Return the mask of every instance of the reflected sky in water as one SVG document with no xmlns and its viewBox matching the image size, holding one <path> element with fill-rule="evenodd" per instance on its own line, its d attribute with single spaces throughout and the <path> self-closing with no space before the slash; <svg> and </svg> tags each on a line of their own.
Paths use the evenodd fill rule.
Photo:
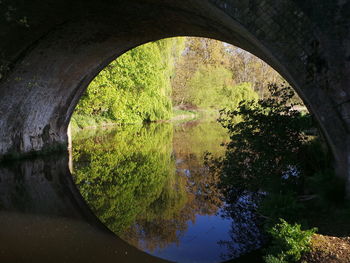
<svg viewBox="0 0 350 263">
<path fill-rule="evenodd" d="M 184 236 L 181 237 L 179 241 L 180 245 L 171 244 L 165 249 L 152 252 L 153 255 L 166 259 L 178 262 L 189 263 L 193 263 L 197 262 L 206 263 L 220 262 L 222 259 L 221 255 L 227 253 L 227 248 L 219 244 L 219 241 L 224 239 L 226 240 L 230 238 L 228 230 L 231 228 L 232 220 L 223 218 L 215 215 L 197 215 L 195 223 L 189 222 L 188 228 Z"/>
</svg>

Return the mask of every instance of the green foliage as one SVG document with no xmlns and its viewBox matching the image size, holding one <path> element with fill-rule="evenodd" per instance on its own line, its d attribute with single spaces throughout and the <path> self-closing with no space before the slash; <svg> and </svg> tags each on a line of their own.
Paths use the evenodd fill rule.
<svg viewBox="0 0 350 263">
<path fill-rule="evenodd" d="M 283 79 L 276 71 L 263 61 L 248 52 L 241 49 L 213 39 L 193 37 L 185 37 L 185 48 L 176 65 L 174 77 L 172 80 L 173 88 L 172 98 L 174 106 L 183 105 L 201 106 L 193 103 L 193 95 L 187 93 L 193 86 L 201 83 L 193 83 L 198 76 L 203 74 L 209 81 L 211 77 L 207 75 L 213 73 L 212 69 L 218 68 L 223 69 L 230 73 L 230 86 L 237 86 L 245 83 L 249 83 L 250 88 L 259 94 L 260 99 L 268 96 L 267 84 L 272 82 L 275 83 L 282 83 Z M 295 101 L 301 102 L 299 97 L 297 101 L 293 98 L 291 99 Z M 203 87 L 207 87 L 205 81 Z"/>
<path fill-rule="evenodd" d="M 270 98 L 257 101 L 245 101 L 240 103 L 237 109 L 226 109 L 221 111 L 220 123 L 229 130 L 230 142 L 226 144 L 226 152 L 224 157 L 220 158 L 207 157 L 207 163 L 212 171 L 219 174 L 221 180 L 219 184 L 224 193 L 225 199 L 228 205 L 226 209 L 228 213 L 234 211 L 234 204 L 243 193 L 251 193 L 257 196 L 258 205 L 256 211 L 264 220 L 264 228 L 272 237 L 272 245 L 269 249 L 269 255 L 265 257 L 265 261 L 269 263 L 278 262 L 282 263 L 289 262 L 295 262 L 300 259 L 301 254 L 307 251 L 308 243 L 315 230 L 301 231 L 299 225 L 291 226 L 282 219 L 280 224 L 275 225 L 280 218 L 284 218 L 291 222 L 298 222 L 307 225 L 306 221 L 303 217 L 308 209 L 306 204 L 301 201 L 300 195 L 305 193 L 305 179 L 326 165 L 320 165 L 321 160 L 328 160 L 313 141 L 309 141 L 304 131 L 312 125 L 310 117 L 294 110 L 291 101 L 294 94 L 290 87 L 280 86 L 269 84 Z M 315 164 L 309 164 L 313 159 Z M 306 158 L 311 153 L 310 157 Z"/>
<path fill-rule="evenodd" d="M 288 190 L 298 187 L 297 176 L 291 176 L 290 180 L 294 180 L 294 185 L 286 184 L 286 180 L 282 178 L 282 174 L 293 172 L 302 173 L 303 163 L 299 158 L 306 138 L 303 132 L 307 127 L 307 123 L 301 120 L 304 119 L 298 111 L 292 110 L 292 105 L 287 103 L 293 96 L 293 91 L 288 87 L 280 87 L 272 84 L 268 87 L 271 93 L 271 98 L 257 101 L 245 101 L 240 103 L 237 109 L 226 109 L 221 111 L 220 123 L 228 130 L 230 137 L 230 141 L 226 146 L 226 153 L 223 158 L 212 160 L 212 168 L 220 171 L 223 190 L 229 193 L 238 193 L 248 190 L 255 192 L 259 190 L 270 191 L 285 189 Z M 241 120 L 237 124 L 237 119 Z"/>
<path fill-rule="evenodd" d="M 121 128 L 108 135 L 104 135 L 86 139 L 80 142 L 77 138 L 73 142 L 74 178 L 84 198 L 91 206 L 93 210 L 105 224 L 109 226 L 115 233 L 119 233 L 132 224 L 135 220 L 136 216 L 146 211 L 147 207 L 159 197 L 169 174 L 174 171 L 174 164 L 171 158 L 172 144 L 171 146 L 172 128 L 169 124 L 155 127 L 151 126 L 147 129 L 141 129 L 141 127 L 129 126 Z"/>
<path fill-rule="evenodd" d="M 172 122 L 186 122 L 192 120 L 198 119 L 201 117 L 197 111 L 186 110 L 174 109 L 173 114 Z"/>
<path fill-rule="evenodd" d="M 229 70 L 222 66 L 201 66 L 194 74 L 189 83 L 189 91 L 188 89 L 189 97 L 188 102 L 201 108 L 210 108 L 219 109 L 225 107 L 236 108 L 242 100 L 253 100 L 258 98 L 257 94 L 252 89 L 250 83 L 245 83 L 235 86 L 233 85 L 232 74 Z"/>
<path fill-rule="evenodd" d="M 73 119 L 79 119 L 78 115 L 84 115 L 91 116 L 95 118 L 102 117 L 109 119 L 119 123 L 136 123 L 146 121 L 152 121 L 170 118 L 172 114 L 171 91 L 170 79 L 173 71 L 174 63 L 173 58 L 178 51 L 176 49 L 179 41 L 176 39 L 167 39 L 143 45 L 131 50 L 112 62 L 103 70 L 99 74 L 90 84 L 77 106 Z"/>
<path fill-rule="evenodd" d="M 269 247 L 267 251 L 267 255 L 265 258 L 265 263 L 290 263 L 297 262 L 300 260 L 303 253 L 310 251 L 310 243 L 312 236 L 316 231 L 318 229 L 314 228 L 306 231 L 301 230 L 301 226 L 297 224 L 292 225 L 288 224 L 284 219 L 280 219 L 280 223 L 276 224 L 269 232 L 272 238 L 272 243 Z"/>
<path fill-rule="evenodd" d="M 224 147 L 217 147 L 221 144 L 228 141 L 228 137 L 225 129 L 219 126 L 213 121 L 212 122 L 208 121 L 204 122 L 205 121 L 191 121 L 181 125 L 175 126 L 174 140 L 174 144 L 177 148 L 182 149 L 183 152 L 192 153 L 190 154 L 202 159 L 203 154 L 208 151 L 212 152 L 214 156 L 219 156 L 223 155 L 225 150 Z"/>
<path fill-rule="evenodd" d="M 285 261 L 280 259 L 279 258 L 269 254 L 270 255 L 266 255 L 264 258 L 264 261 L 267 263 L 289 263 Z"/>
<path fill-rule="evenodd" d="M 271 192 L 264 197 L 258 208 L 258 212 L 265 217 L 264 226 L 265 230 L 269 229 L 278 222 L 279 218 L 283 218 L 289 222 L 298 222 L 302 221 L 303 224 L 307 223 L 303 221 L 303 212 L 305 212 L 305 205 L 298 200 L 296 193 L 291 191 L 287 192 L 278 192 Z"/>
<path fill-rule="evenodd" d="M 88 116 L 94 119 L 102 118 L 120 123 L 138 123 L 169 119 L 172 115 L 172 105 L 190 105 L 206 109 L 219 109 L 225 107 L 236 108 L 241 100 L 251 100 L 259 97 L 252 87 L 252 83 L 237 77 L 237 68 L 230 66 L 228 57 L 239 57 L 245 52 L 234 52 L 226 45 L 219 41 L 201 38 L 171 38 L 149 43 L 129 51 L 107 66 L 91 83 L 80 101 L 72 118 L 73 122 L 80 123 L 74 126 L 81 126 L 85 124 L 83 115 Z M 262 63 L 255 63 L 254 69 L 259 69 L 266 73 L 266 65 Z M 258 77 L 265 79 L 266 75 Z"/>
<path fill-rule="evenodd" d="M 110 119 L 106 117 L 100 116 L 93 116 L 77 114 L 74 114 L 74 119 L 73 117 L 70 123 L 72 129 L 74 130 L 78 130 L 82 128 L 90 127 L 105 126 L 103 125 L 113 124 L 113 121 Z"/>
<path fill-rule="evenodd" d="M 247 78 L 243 81 L 238 77 L 240 72 L 246 72 L 247 67 L 234 68 L 230 66 L 230 59 L 234 60 L 238 59 L 239 55 L 248 54 L 247 52 L 232 52 L 228 44 L 212 39 L 187 37 L 185 43 L 186 47 L 176 66 L 174 77 L 172 80 L 173 91 L 172 96 L 174 106 L 184 106 L 202 108 L 206 109 L 213 108 L 217 109 L 225 107 L 236 107 L 241 99 L 250 99 L 257 98 L 257 93 L 254 92 L 251 83 L 256 80 L 255 76 L 249 79 Z M 267 71 L 262 63 L 255 67 L 260 69 L 267 73 Z"/>
<path fill-rule="evenodd" d="M 317 136 L 314 131 L 314 136 L 307 136 L 307 140 L 303 144 L 303 148 L 300 153 L 299 159 L 303 160 L 303 168 L 306 174 L 310 176 L 322 170 L 328 170 L 332 165 L 332 160 L 333 156 L 329 150 L 327 144 L 321 136 Z M 310 115 L 304 115 L 301 121 L 304 121 L 304 125 L 307 127 L 314 126 L 316 125 L 311 118 Z M 317 129 L 313 128 L 316 132 L 317 135 Z"/>
<path fill-rule="evenodd" d="M 331 205 L 333 204 L 340 205 L 344 203 L 346 195 L 346 184 L 345 179 L 340 177 L 336 176 L 333 169 L 327 168 L 329 169 L 320 170 L 311 177 L 307 178 L 307 185 L 312 192 L 317 193 L 320 200 L 319 201 L 323 203 L 323 207 L 326 204 Z"/>
</svg>

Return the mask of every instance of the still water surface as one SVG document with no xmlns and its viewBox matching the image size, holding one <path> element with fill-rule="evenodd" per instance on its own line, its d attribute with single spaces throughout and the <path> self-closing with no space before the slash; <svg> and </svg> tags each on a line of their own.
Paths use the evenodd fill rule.
<svg viewBox="0 0 350 263">
<path fill-rule="evenodd" d="M 228 140 L 225 130 L 214 121 L 191 121 L 182 124 L 161 123 L 146 125 L 131 125 L 105 130 L 99 130 L 76 133 L 73 137 L 72 166 L 73 178 L 80 192 L 96 216 L 112 231 L 128 243 L 152 255 L 175 262 L 220 262 L 238 257 L 258 248 L 260 244 L 260 233 L 253 216 L 254 204 L 247 194 L 237 201 L 237 213 L 228 217 L 225 212 L 225 202 L 216 186 L 218 179 L 209 173 L 204 163 L 204 154 L 210 151 L 216 158 L 224 154 L 224 147 L 220 145 Z"/>
</svg>

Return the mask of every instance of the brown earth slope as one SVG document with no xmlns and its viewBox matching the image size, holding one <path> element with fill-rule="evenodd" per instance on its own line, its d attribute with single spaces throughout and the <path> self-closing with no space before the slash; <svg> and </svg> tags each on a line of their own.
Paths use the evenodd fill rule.
<svg viewBox="0 0 350 263">
<path fill-rule="evenodd" d="M 350 263 L 350 237 L 341 238 L 321 235 L 315 234 L 312 240 L 312 251 L 306 254 L 301 261 L 303 263 Z"/>
</svg>

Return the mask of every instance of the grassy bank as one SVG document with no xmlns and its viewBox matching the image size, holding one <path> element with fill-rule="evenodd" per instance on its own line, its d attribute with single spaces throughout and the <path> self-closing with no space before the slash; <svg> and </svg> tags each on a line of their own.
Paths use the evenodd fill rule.
<svg viewBox="0 0 350 263">
<path fill-rule="evenodd" d="M 119 124 L 110 119 L 104 117 L 98 116 L 93 116 L 95 117 L 85 115 L 75 114 L 74 114 L 72 118 L 70 123 L 71 127 L 72 130 L 77 131 L 75 130 L 88 129 L 93 129 L 95 128 L 109 126 L 117 125 Z"/>
<path fill-rule="evenodd" d="M 104 127 L 114 126 L 119 125 L 126 124 L 128 123 L 121 123 L 105 117 L 97 116 L 91 116 L 79 114 L 74 114 L 72 118 L 70 123 L 72 131 L 78 131 L 84 129 L 94 129 Z M 217 112 L 204 110 L 196 111 L 198 110 L 184 110 L 174 109 L 172 116 L 169 120 L 159 120 L 159 122 L 165 121 L 178 122 L 184 122 L 192 120 L 200 119 L 205 118 L 212 118 L 217 115 Z M 140 123 L 131 123 L 134 124 L 142 124 Z"/>
<path fill-rule="evenodd" d="M 172 118 L 169 120 L 172 121 L 179 122 L 193 120 L 197 119 L 200 117 L 197 111 L 193 110 L 186 110 L 174 109 Z"/>
</svg>

